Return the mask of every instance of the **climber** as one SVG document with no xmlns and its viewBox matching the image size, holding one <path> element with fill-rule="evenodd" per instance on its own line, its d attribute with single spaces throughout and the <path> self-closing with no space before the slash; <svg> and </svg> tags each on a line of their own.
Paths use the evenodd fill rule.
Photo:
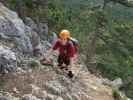
<svg viewBox="0 0 133 100">
<path fill-rule="evenodd" d="M 64 70 L 64 69 L 68 71 L 68 75 L 71 79 L 74 75 L 70 69 L 73 65 L 74 59 L 74 57 L 77 51 L 74 44 L 70 38 L 70 32 L 67 30 L 63 30 L 59 33 L 59 37 L 53 45 L 52 47 L 47 53 L 44 58 L 44 59 L 41 60 L 41 63 L 44 64 L 48 62 L 49 60 L 50 55 L 52 54 L 54 50 L 58 50 L 59 52 L 58 58 L 57 62 L 58 60 L 58 65 L 60 69 Z"/>
</svg>

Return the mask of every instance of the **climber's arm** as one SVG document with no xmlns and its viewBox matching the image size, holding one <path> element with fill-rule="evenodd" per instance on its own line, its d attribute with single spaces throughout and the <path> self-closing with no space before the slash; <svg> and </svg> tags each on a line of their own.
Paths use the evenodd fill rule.
<svg viewBox="0 0 133 100">
<path fill-rule="evenodd" d="M 52 47 L 53 48 L 50 48 L 44 56 L 46 60 L 49 60 L 49 58 L 53 53 L 53 52 L 59 48 L 59 42 L 58 41 L 56 42 L 55 43 Z"/>
<path fill-rule="evenodd" d="M 49 58 L 52 54 L 54 50 L 51 48 L 51 50 L 50 48 L 44 56 L 46 60 L 49 60 Z"/>
</svg>

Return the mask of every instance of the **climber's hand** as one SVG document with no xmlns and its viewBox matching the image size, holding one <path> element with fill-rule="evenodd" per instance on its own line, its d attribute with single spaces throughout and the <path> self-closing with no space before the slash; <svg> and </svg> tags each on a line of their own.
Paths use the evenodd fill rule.
<svg viewBox="0 0 133 100">
<path fill-rule="evenodd" d="M 52 60 L 44 58 L 40 60 L 41 64 L 46 65 L 52 65 L 52 63 L 53 65 Z"/>
<path fill-rule="evenodd" d="M 40 62 L 45 61 L 46 60 L 46 56 L 45 58 L 44 56 L 40 58 Z"/>
<path fill-rule="evenodd" d="M 41 64 L 43 62 L 46 62 L 50 60 L 44 56 L 44 58 L 43 56 L 40 60 Z"/>
</svg>

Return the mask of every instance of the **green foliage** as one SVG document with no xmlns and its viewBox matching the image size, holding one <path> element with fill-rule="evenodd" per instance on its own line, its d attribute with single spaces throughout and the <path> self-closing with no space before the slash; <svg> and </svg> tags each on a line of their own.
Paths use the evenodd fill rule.
<svg viewBox="0 0 133 100">
<path fill-rule="evenodd" d="M 103 33 L 100 37 L 98 41 L 97 48 L 97 55 L 99 55 L 98 58 L 97 63 L 98 61 L 98 66 L 97 68 L 102 72 L 103 76 L 107 77 L 113 80 L 114 79 L 118 77 L 121 77 L 124 81 L 128 83 L 133 84 L 133 81 L 130 81 L 126 78 L 133 76 L 133 68 L 132 66 L 133 52 L 132 53 L 133 48 L 132 43 L 133 45 L 133 36 L 132 31 L 133 21 L 129 20 L 130 21 L 126 20 L 116 19 L 110 19 L 112 20 L 116 20 L 111 22 L 111 27 L 110 27 L 105 30 L 108 32 Z M 123 89 L 125 90 L 127 95 L 131 98 L 133 98 L 132 95 L 133 93 L 132 89 L 133 87 L 131 85 L 127 85 L 126 83 L 126 87 Z"/>
<path fill-rule="evenodd" d="M 62 29 L 67 29 L 71 31 L 72 32 L 72 36 L 76 37 L 80 42 L 81 46 L 80 45 L 82 54 L 88 47 L 88 36 L 90 32 L 95 31 L 97 23 L 97 22 L 96 18 L 99 17 L 101 21 L 100 23 L 98 24 L 103 26 L 100 33 L 97 34 L 98 38 L 97 43 L 96 54 L 97 52 L 97 69 L 101 71 L 103 76 L 107 77 L 112 80 L 116 78 L 120 77 L 128 83 L 133 84 L 133 82 L 126 78 L 128 77 L 132 77 L 133 75 L 133 46 L 132 47 L 133 41 L 133 33 L 132 35 L 133 29 L 133 22 L 132 18 L 133 14 L 133 8 L 128 8 L 121 5 L 110 3 L 107 5 L 105 10 L 100 12 L 99 9 L 100 9 L 99 5 L 102 6 L 103 0 L 99 0 L 97 3 L 97 0 L 87 0 L 89 1 L 83 0 L 74 0 L 70 4 L 70 0 L 51 0 L 53 1 L 49 1 L 49 18 L 48 16 L 49 22 L 49 26 L 50 30 L 54 31 L 57 33 Z M 123 89 L 125 90 L 129 97 L 133 98 L 132 93 L 133 95 L 133 86 L 131 85 L 126 85 L 127 87 Z"/>
<path fill-rule="evenodd" d="M 113 96 L 115 99 L 116 100 L 120 100 L 120 94 L 117 92 L 119 91 L 114 89 L 113 92 Z"/>
<path fill-rule="evenodd" d="M 62 29 L 65 23 L 64 14 L 64 10 L 63 8 L 62 10 L 63 6 L 61 6 L 60 2 L 56 2 L 55 0 L 52 1 L 49 2 L 49 6 L 47 7 L 49 7 L 48 11 L 49 15 L 48 17 L 49 27 L 54 29 L 58 29 L 57 30 L 61 28 L 62 25 Z"/>
<path fill-rule="evenodd" d="M 33 1 L 31 0 L 7 0 L 7 4 L 8 2 L 11 8 L 15 9 L 16 6 L 18 6 L 17 3 L 21 3 L 18 5 L 22 5 L 27 7 L 33 9 Z"/>
<path fill-rule="evenodd" d="M 113 89 L 113 91 L 112 92 L 114 93 L 112 93 L 114 98 L 116 100 L 127 100 L 129 99 L 118 90 L 117 89 Z"/>
<path fill-rule="evenodd" d="M 32 68 L 40 67 L 40 62 L 37 60 L 36 59 L 32 59 L 29 63 Z"/>
</svg>

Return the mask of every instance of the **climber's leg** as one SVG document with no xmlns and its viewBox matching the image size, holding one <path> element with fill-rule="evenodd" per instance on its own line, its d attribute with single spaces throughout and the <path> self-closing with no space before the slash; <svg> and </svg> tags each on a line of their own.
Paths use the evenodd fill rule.
<svg viewBox="0 0 133 100">
<path fill-rule="evenodd" d="M 57 62 L 58 60 L 58 65 L 60 69 L 61 69 L 65 68 L 63 67 L 64 59 L 62 55 L 60 55 L 59 54 L 58 58 Z"/>
<path fill-rule="evenodd" d="M 68 76 L 71 78 L 73 78 L 74 74 L 72 73 L 71 69 L 68 68 L 68 67 L 70 64 L 70 59 L 66 57 L 64 61 L 66 62 L 64 62 L 66 66 L 66 68 L 64 69 L 68 70 Z"/>
</svg>

